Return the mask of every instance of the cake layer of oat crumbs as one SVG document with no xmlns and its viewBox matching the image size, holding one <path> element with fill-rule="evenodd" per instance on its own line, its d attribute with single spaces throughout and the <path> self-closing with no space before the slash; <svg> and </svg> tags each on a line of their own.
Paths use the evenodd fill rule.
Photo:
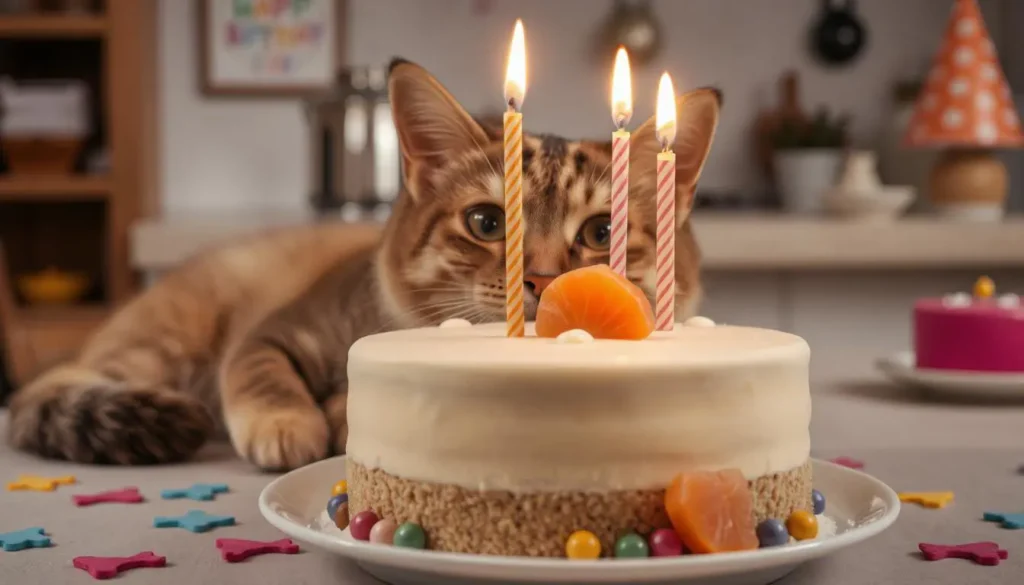
<svg viewBox="0 0 1024 585">
<path fill-rule="evenodd" d="M 511 556 L 564 557 L 566 540 L 575 530 L 590 530 L 601 540 L 602 556 L 611 556 L 615 541 L 622 534 L 633 531 L 645 536 L 654 529 L 671 527 L 663 506 L 664 490 L 626 491 L 601 493 L 563 492 L 520 494 L 504 491 L 478 491 L 450 485 L 407 480 L 348 460 L 347 471 L 351 514 L 370 509 L 382 518 L 394 518 L 399 524 L 408 521 L 418 523 L 426 532 L 428 550 Z M 812 472 L 809 463 L 786 472 L 761 477 L 750 482 L 757 522 L 770 518 L 786 519 L 794 510 L 812 511 Z"/>
</svg>

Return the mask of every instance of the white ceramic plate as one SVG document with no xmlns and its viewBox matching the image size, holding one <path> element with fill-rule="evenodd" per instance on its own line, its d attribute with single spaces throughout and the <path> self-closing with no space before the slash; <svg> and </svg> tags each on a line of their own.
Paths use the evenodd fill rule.
<svg viewBox="0 0 1024 585">
<path fill-rule="evenodd" d="M 893 380 L 909 386 L 923 389 L 936 395 L 954 398 L 1017 399 L 1024 399 L 1024 374 L 974 372 L 966 371 L 953 371 L 917 368 L 914 352 L 904 351 L 878 360 L 877 368 Z"/>
<path fill-rule="evenodd" d="M 403 549 L 357 541 L 335 527 L 326 516 L 325 508 L 332 485 L 345 476 L 344 457 L 337 457 L 301 468 L 276 479 L 263 490 L 258 501 L 261 512 L 270 523 L 290 536 L 311 546 L 352 559 L 373 576 L 392 585 L 406 585 L 545 583 L 603 584 L 638 583 L 648 584 L 763 585 L 779 579 L 804 562 L 827 555 L 876 535 L 893 523 L 899 512 L 900 504 L 894 491 L 878 480 L 864 473 L 815 459 L 813 471 L 815 485 L 827 498 L 825 515 L 836 522 L 836 535 L 775 548 L 755 551 L 652 559 L 579 561 L 474 555 Z"/>
</svg>

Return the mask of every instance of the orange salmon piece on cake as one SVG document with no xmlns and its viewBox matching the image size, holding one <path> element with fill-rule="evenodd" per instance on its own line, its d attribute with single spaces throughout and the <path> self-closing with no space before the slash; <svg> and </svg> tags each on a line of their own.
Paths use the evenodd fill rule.
<svg viewBox="0 0 1024 585">
<path fill-rule="evenodd" d="M 602 264 L 577 269 L 558 276 L 544 291 L 538 305 L 535 330 L 539 337 L 554 338 L 564 332 L 575 329 L 585 330 L 596 339 L 642 340 L 648 337 L 654 329 L 654 315 L 649 301 L 641 289 L 624 277 L 617 274 L 609 266 Z"/>
<path fill-rule="evenodd" d="M 756 533 L 752 499 L 747 480 L 739 470 L 731 469 L 715 472 L 698 472 L 681 474 L 674 479 L 665 494 L 665 507 L 674 529 L 687 548 L 694 553 L 710 553 L 759 549 L 759 543 Z"/>
</svg>

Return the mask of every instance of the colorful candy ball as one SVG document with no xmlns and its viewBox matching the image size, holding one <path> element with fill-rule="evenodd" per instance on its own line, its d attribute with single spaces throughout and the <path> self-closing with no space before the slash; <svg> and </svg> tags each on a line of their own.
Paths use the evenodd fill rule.
<svg viewBox="0 0 1024 585">
<path fill-rule="evenodd" d="M 369 536 L 369 541 L 377 544 L 392 545 L 394 540 L 394 536 L 398 526 L 396 520 L 389 518 L 385 518 L 380 520 L 372 526 Z"/>
<path fill-rule="evenodd" d="M 620 558 L 645 558 L 650 556 L 650 550 L 646 541 L 640 535 L 633 533 L 629 533 L 618 539 L 615 545 L 615 557 Z"/>
<path fill-rule="evenodd" d="M 333 520 L 335 524 L 339 529 L 343 530 L 348 527 L 350 522 L 349 511 L 349 506 L 347 502 L 340 505 L 333 516 Z"/>
<path fill-rule="evenodd" d="M 790 515 L 786 522 L 786 527 L 791 535 L 798 540 L 806 540 L 816 538 L 818 531 L 818 524 L 815 515 L 805 510 L 797 510 Z"/>
<path fill-rule="evenodd" d="M 599 558 L 601 551 L 601 544 L 597 537 L 591 532 L 584 530 L 580 530 L 571 534 L 566 543 L 566 555 L 569 559 L 576 560 L 589 560 Z"/>
<path fill-rule="evenodd" d="M 815 515 L 821 514 L 824 512 L 826 503 L 825 499 L 823 495 L 820 491 L 816 489 L 812 489 L 812 495 L 813 511 Z"/>
<path fill-rule="evenodd" d="M 365 541 L 369 540 L 371 530 L 374 524 L 378 522 L 379 518 L 374 512 L 367 510 L 358 513 L 350 520 L 350 533 L 355 540 Z"/>
<path fill-rule="evenodd" d="M 426 546 L 426 536 L 424 531 L 420 525 L 410 522 L 406 522 L 396 528 L 393 537 L 393 544 L 397 547 L 419 549 L 424 549 Z"/>
<path fill-rule="evenodd" d="M 332 496 L 329 500 L 327 506 L 327 512 L 330 517 L 334 518 L 337 510 L 341 505 L 348 502 L 348 498 L 347 494 L 339 494 L 341 495 Z"/>
<path fill-rule="evenodd" d="M 341 480 L 334 485 L 332 489 L 332 496 L 337 496 L 343 494 L 347 494 L 348 490 L 347 481 L 345 480 Z"/>
<path fill-rule="evenodd" d="M 759 542 L 761 548 L 773 547 L 788 544 L 790 536 L 786 526 L 779 519 L 767 519 L 759 524 L 756 529 L 756 532 Z"/>
<path fill-rule="evenodd" d="M 651 552 L 651 556 L 657 557 L 678 556 L 683 554 L 684 547 L 677 533 L 672 529 L 663 528 L 653 531 L 649 538 L 649 547 Z"/>
</svg>

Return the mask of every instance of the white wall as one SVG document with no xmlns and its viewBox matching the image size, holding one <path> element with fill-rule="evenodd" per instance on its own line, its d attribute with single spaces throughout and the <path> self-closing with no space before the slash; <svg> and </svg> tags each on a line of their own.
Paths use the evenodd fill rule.
<svg viewBox="0 0 1024 585">
<path fill-rule="evenodd" d="M 761 98 L 774 99 L 775 81 L 785 68 L 801 69 L 806 106 L 827 103 L 856 115 L 855 134 L 863 140 L 873 136 L 886 121 L 885 110 L 892 79 L 926 65 L 938 43 L 951 3 L 938 0 L 862 0 L 858 3 L 870 29 L 870 45 L 855 67 L 835 73 L 816 66 L 805 50 L 806 29 L 821 0 L 656 0 L 655 7 L 666 33 L 663 54 L 655 66 L 635 73 L 637 112 L 635 123 L 651 114 L 657 74 L 664 68 L 672 72 L 679 89 L 714 84 L 725 90 L 726 108 L 714 153 L 705 171 L 704 189 L 752 189 L 759 183 L 749 156 L 749 127 Z M 611 130 L 607 102 L 609 71 L 588 58 L 588 43 L 611 0 L 490 0 L 490 13 L 476 15 L 477 0 L 350 0 L 349 57 L 353 64 L 381 64 L 398 54 L 427 66 L 473 111 L 500 107 L 504 54 L 512 20 L 521 16 L 526 23 L 530 80 L 525 112 L 528 129 L 599 138 Z M 306 204 L 308 151 L 301 112 L 296 102 L 206 99 L 197 90 L 195 1 L 161 0 L 162 151 L 164 209 L 170 214 L 250 207 L 303 208 Z"/>
</svg>

